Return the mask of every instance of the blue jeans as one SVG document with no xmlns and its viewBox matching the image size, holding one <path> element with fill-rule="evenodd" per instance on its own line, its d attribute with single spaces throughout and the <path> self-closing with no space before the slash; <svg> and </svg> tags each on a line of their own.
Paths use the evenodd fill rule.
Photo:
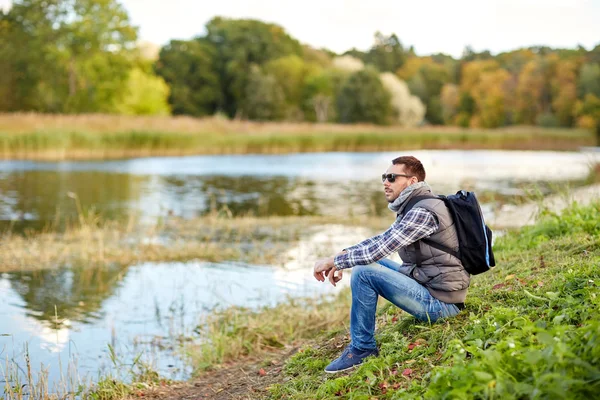
<svg viewBox="0 0 600 400">
<path fill-rule="evenodd" d="M 352 268 L 351 279 L 352 300 L 350 329 L 352 347 L 360 351 L 377 349 L 374 335 L 375 329 L 376 309 L 379 295 L 383 297 L 398 307 L 422 321 L 434 322 L 441 318 L 456 316 L 460 311 L 456 305 L 443 302 L 433 297 L 426 288 L 413 279 L 399 272 L 400 264 L 388 259 L 383 259 L 374 264 L 366 265 L 358 265 Z"/>
</svg>

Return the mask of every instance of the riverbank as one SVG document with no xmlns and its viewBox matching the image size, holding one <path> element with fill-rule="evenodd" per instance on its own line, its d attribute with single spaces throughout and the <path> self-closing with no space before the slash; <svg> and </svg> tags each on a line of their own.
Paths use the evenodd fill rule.
<svg viewBox="0 0 600 400">
<path fill-rule="evenodd" d="M 507 234 L 496 241 L 497 268 L 487 273 L 473 277 L 466 309 L 456 317 L 432 325 L 420 322 L 393 306 L 382 304 L 378 313 L 376 338 L 380 348 L 380 355 L 367 361 L 352 372 L 335 375 L 324 374 L 323 369 L 348 343 L 347 320 L 335 319 L 317 334 L 302 343 L 283 340 L 277 344 L 281 350 L 276 356 L 269 352 L 273 348 L 266 344 L 248 347 L 245 364 L 236 355 L 225 359 L 210 372 L 201 374 L 189 383 L 151 389 L 142 395 L 166 399 L 201 397 L 218 399 L 237 398 L 305 399 L 340 398 L 508 398 L 537 397 L 582 399 L 594 397 L 598 390 L 600 334 L 600 273 L 597 268 L 600 258 L 600 205 L 597 201 L 586 207 L 572 205 L 560 215 L 549 213 L 535 224 Z M 234 339 L 238 335 L 239 317 L 222 319 L 220 328 L 209 335 L 210 340 Z M 255 333 L 272 324 L 273 310 L 268 309 L 261 312 L 247 314 L 255 321 L 246 331 Z M 341 292 L 339 302 L 346 304 L 337 311 L 348 314 L 349 309 L 348 292 Z M 196 348 L 200 355 L 208 350 Z"/>
<path fill-rule="evenodd" d="M 515 150 L 577 150 L 581 147 L 595 145 L 595 137 L 592 132 L 578 129 L 546 129 L 537 127 L 519 126 L 492 130 L 451 127 L 425 127 L 410 129 L 394 126 L 293 123 L 263 123 L 247 121 L 232 121 L 220 118 L 162 117 L 136 117 L 100 115 L 0 114 L 0 157 L 4 159 L 59 160 L 94 159 L 110 159 L 157 156 L 175 156 L 201 154 L 278 154 L 310 152 L 355 152 L 426 149 L 492 149 Z"/>
<path fill-rule="evenodd" d="M 384 305 L 378 318 L 381 330 L 377 340 L 398 343 L 388 347 L 384 356 L 356 379 L 346 375 L 341 382 L 324 379 L 321 369 L 347 342 L 347 317 L 350 307 L 348 290 L 342 290 L 337 299 L 324 301 L 295 299 L 276 307 L 253 311 L 241 308 L 229 309 L 199 322 L 198 329 L 208 342 L 184 347 L 199 374 L 196 381 L 172 385 L 148 370 L 130 386 L 108 379 L 93 387 L 103 393 L 96 398 L 112 399 L 138 395 L 180 398 L 188 393 L 193 397 L 201 393 L 213 398 L 228 398 L 250 394 L 249 399 L 261 396 L 302 398 L 329 398 L 337 393 L 349 397 L 358 388 L 359 392 L 382 396 L 393 389 L 410 389 L 418 381 L 421 392 L 406 392 L 419 398 L 433 381 L 429 369 L 453 365 L 444 352 L 451 353 L 451 339 L 459 339 L 470 346 L 465 340 L 475 334 L 476 321 L 509 321 L 524 313 L 536 327 L 538 314 L 544 324 L 555 321 L 556 313 L 546 316 L 561 304 L 553 301 L 550 308 L 536 305 L 540 298 L 550 301 L 567 297 L 589 274 L 591 280 L 598 282 L 596 265 L 600 259 L 600 203 L 590 198 L 591 205 L 586 208 L 569 207 L 561 217 L 547 210 L 538 224 L 497 239 L 496 251 L 500 268 L 474 279 L 469 298 L 469 316 L 429 327 L 419 324 L 396 309 Z M 10 235 L 3 237 L 0 265 L 6 270 L 48 269 L 66 265 L 89 267 L 157 260 L 198 258 L 228 261 L 234 260 L 279 265 L 289 259 L 288 250 L 308 235 L 324 228 L 337 238 L 341 233 L 330 228 L 340 221 L 319 217 L 256 218 L 252 217 L 230 218 L 227 214 L 216 214 L 189 221 L 173 218 L 146 230 L 97 222 L 90 216 L 63 234 L 49 232 L 28 236 Z M 341 248 L 349 243 L 328 243 L 318 240 L 307 244 L 296 253 L 305 261 L 330 254 L 332 248 Z M 389 218 L 362 218 L 346 219 L 347 226 L 363 226 L 361 237 L 389 226 Z M 480 339 L 488 344 L 480 351 L 488 350 L 493 340 L 510 333 L 514 325 L 494 334 L 488 323 Z M 416 344 L 432 339 L 430 347 L 410 358 Z M 597 309 L 597 300 L 587 299 L 581 305 L 587 309 Z M 362 385 L 366 377 L 378 387 Z M 408 368 L 416 373 L 398 378 Z M 338 385 L 341 389 L 332 393 L 330 385 Z M 569 279 L 556 279 L 566 273 Z M 574 318 L 584 311 L 576 309 Z M 587 323 L 570 321 L 571 325 Z"/>
</svg>

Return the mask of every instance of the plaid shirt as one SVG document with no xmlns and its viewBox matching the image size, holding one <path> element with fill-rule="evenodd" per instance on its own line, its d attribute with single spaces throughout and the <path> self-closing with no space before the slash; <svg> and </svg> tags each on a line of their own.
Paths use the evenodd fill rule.
<svg viewBox="0 0 600 400">
<path fill-rule="evenodd" d="M 415 207 L 408 212 L 401 220 L 396 220 L 387 231 L 379 235 L 369 238 L 358 244 L 347 248 L 345 253 L 335 256 L 334 263 L 337 270 L 350 268 L 356 265 L 367 265 L 375 262 L 402 248 L 407 246 L 438 231 L 439 225 L 436 217 L 429 211 L 420 207 Z"/>
</svg>

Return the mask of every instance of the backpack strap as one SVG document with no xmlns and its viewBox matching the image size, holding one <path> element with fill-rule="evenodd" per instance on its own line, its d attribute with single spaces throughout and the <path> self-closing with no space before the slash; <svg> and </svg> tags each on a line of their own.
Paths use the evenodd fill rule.
<svg viewBox="0 0 600 400">
<path fill-rule="evenodd" d="M 443 245 L 426 238 L 413 242 L 415 249 L 416 263 L 417 267 L 421 267 L 422 259 L 422 255 L 420 247 L 420 242 L 422 241 L 428 245 L 439 250 L 447 253 L 459 259 L 460 259 L 459 253 Z M 416 196 L 409 200 L 409 201 L 403 210 L 403 215 L 406 215 L 419 201 L 429 199 L 436 199 L 444 201 L 446 196 L 439 196 L 441 197 L 433 196 L 422 195 L 420 196 Z"/>
</svg>

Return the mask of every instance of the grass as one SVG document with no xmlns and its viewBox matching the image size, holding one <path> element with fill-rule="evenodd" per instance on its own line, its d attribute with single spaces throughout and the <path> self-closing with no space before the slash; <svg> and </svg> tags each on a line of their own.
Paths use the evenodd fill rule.
<svg viewBox="0 0 600 400">
<path fill-rule="evenodd" d="M 200 324 L 197 329 L 201 337 L 206 339 L 203 343 L 189 346 L 187 351 L 197 370 L 203 370 L 211 368 L 217 365 L 249 355 L 258 356 L 303 342 L 327 330 L 330 325 L 339 326 L 344 324 L 347 319 L 349 292 L 345 290 L 342 295 L 334 299 L 290 299 L 286 302 L 275 307 L 252 310 L 238 307 L 232 308 L 209 315 Z"/>
<path fill-rule="evenodd" d="M 381 228 L 389 222 L 379 217 L 353 217 L 340 221 L 332 217 L 278 217 L 260 218 L 249 216 L 232 217 L 227 213 L 217 212 L 198 218 L 187 220 L 175 217 L 167 217 L 156 224 L 148 226 L 141 225 L 132 218 L 128 221 L 103 221 L 92 213 L 80 218 L 78 222 L 66 228 L 64 232 L 57 232 L 50 227 L 42 232 L 28 232 L 19 235 L 8 231 L 0 234 L 0 272 L 43 270 L 67 266 L 91 268 L 119 265 L 123 266 L 143 262 L 187 261 L 197 259 L 212 262 L 237 261 L 256 264 L 282 265 L 288 260 L 283 257 L 284 253 L 303 236 L 319 230 L 328 224 L 352 224 Z"/>
<path fill-rule="evenodd" d="M 98 115 L 0 114 L 0 157 L 7 159 L 29 159 L 52 160 L 75 159 L 95 159 L 198 154 L 239 154 L 260 153 L 271 154 L 305 152 L 346 151 L 388 151 L 398 149 L 446 149 L 453 148 L 476 149 L 555 150 L 577 150 L 580 146 L 594 146 L 595 138 L 591 132 L 577 129 L 547 129 L 536 127 L 511 127 L 494 130 L 447 127 L 427 127 L 408 129 L 395 126 L 384 127 L 364 124 L 352 125 L 296 123 L 263 123 L 212 118 L 196 119 L 188 117 L 134 117 Z"/>
<path fill-rule="evenodd" d="M 25 349 L 24 364 L 7 357 L 3 365 L 0 365 L 0 382 L 2 382 L 3 395 L 0 399 L 11 400 L 27 400 L 31 399 L 42 400 L 81 399 L 102 400 L 121 399 L 135 396 L 148 388 L 167 385 L 171 382 L 162 378 L 149 366 L 137 359 L 130 365 L 118 365 L 121 377 L 115 378 L 109 375 L 104 376 L 96 383 L 80 379 L 77 372 L 77 366 L 72 359 L 68 362 L 66 371 L 61 371 L 60 380 L 51 387 L 48 381 L 48 371 L 42 364 L 38 370 L 33 366 L 27 349 Z M 127 383 L 123 382 L 124 376 L 128 377 Z M 109 346 L 109 351 L 113 350 Z"/>
<path fill-rule="evenodd" d="M 379 315 L 377 340 L 381 347 L 381 355 L 368 361 L 353 373 L 339 377 L 325 377 L 321 370 L 340 350 L 329 346 L 311 347 L 293 357 L 286 366 L 286 374 L 290 380 L 271 389 L 272 398 L 332 398 L 339 395 L 345 398 L 429 398 L 433 399 L 456 398 L 516 399 L 529 398 L 593 398 L 600 388 L 600 274 L 597 267 L 600 261 L 600 203 L 584 208 L 574 206 L 559 216 L 547 212 L 537 224 L 501 238 L 494 248 L 500 262 L 494 271 L 474 278 L 467 301 L 467 308 L 457 317 L 432 325 L 424 324 L 390 306 L 384 307 Z"/>
<path fill-rule="evenodd" d="M 362 399 L 399 399 L 403 398 L 456 399 L 594 398 L 600 389 L 600 204 L 596 202 L 586 207 L 574 205 L 559 215 L 545 211 L 536 225 L 503 235 L 495 245 L 498 266 L 492 271 L 473 278 L 465 310 L 456 317 L 433 324 L 422 323 L 384 301 L 378 313 L 376 338 L 380 346 L 380 356 L 370 359 L 351 373 L 332 376 L 324 373 L 323 368 L 339 354 L 348 341 L 349 293 L 343 290 L 336 301 L 302 306 L 292 303 L 256 312 L 245 312 L 234 309 L 214 316 L 206 325 L 207 344 L 195 348 L 196 365 L 203 367 L 249 355 L 259 356 L 275 348 L 310 339 L 310 343 L 286 362 L 280 382 L 269 387 L 268 397 L 275 399 L 326 399 L 333 398 Z"/>
</svg>

